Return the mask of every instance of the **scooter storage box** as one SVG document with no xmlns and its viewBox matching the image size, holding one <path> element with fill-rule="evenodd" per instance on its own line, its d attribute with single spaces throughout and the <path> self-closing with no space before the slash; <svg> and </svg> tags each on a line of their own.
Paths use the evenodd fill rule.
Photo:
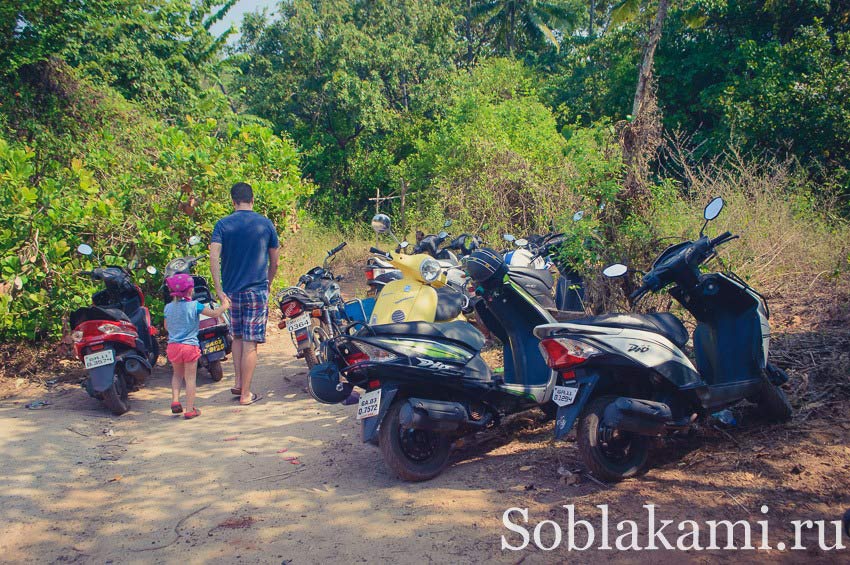
<svg viewBox="0 0 850 565">
<path fill-rule="evenodd" d="M 353 322 L 361 322 L 366 323 L 370 317 L 376 301 L 375 298 L 367 298 L 365 299 L 357 299 L 345 303 L 345 314 L 348 319 Z"/>
</svg>

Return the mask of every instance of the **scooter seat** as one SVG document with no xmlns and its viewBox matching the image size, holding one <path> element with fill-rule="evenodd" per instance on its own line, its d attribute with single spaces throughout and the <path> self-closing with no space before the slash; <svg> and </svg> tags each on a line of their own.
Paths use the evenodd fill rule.
<svg viewBox="0 0 850 565">
<path fill-rule="evenodd" d="M 457 342 L 475 351 L 480 351 L 485 342 L 484 335 L 468 322 L 460 321 L 442 323 L 410 322 L 375 325 L 362 329 L 359 333 L 365 336 L 373 332 L 378 335 L 390 335 L 410 337 L 430 337 Z"/>
<path fill-rule="evenodd" d="M 79 309 L 70 314 L 70 324 L 73 329 L 85 321 L 98 320 L 106 320 L 132 322 L 128 315 L 120 309 L 96 306 L 92 306 Z"/>
<path fill-rule="evenodd" d="M 609 314 L 576 319 L 569 322 L 576 324 L 635 329 L 650 331 L 664 336 L 681 349 L 687 342 L 689 337 L 688 331 L 680 320 L 671 314 L 665 313 L 633 314 Z"/>
</svg>

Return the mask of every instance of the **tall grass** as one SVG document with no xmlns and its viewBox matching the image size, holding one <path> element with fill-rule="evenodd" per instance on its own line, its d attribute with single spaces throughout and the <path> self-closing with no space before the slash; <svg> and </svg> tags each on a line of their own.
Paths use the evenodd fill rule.
<svg viewBox="0 0 850 565">
<path fill-rule="evenodd" d="M 280 234 L 281 250 L 279 271 L 274 286 L 274 290 L 297 284 L 299 277 L 313 267 L 322 265 L 328 251 L 346 240 L 347 246 L 337 254 L 330 265 L 335 274 L 345 276 L 349 284 L 354 286 L 353 290 L 359 290 L 357 284 L 362 276 L 362 266 L 369 255 L 368 250 L 375 243 L 374 239 L 368 240 L 366 231 L 353 231 L 347 234 L 309 222 L 295 231 Z M 363 292 L 365 293 L 365 279 L 362 279 Z"/>
<path fill-rule="evenodd" d="M 730 151 L 723 160 L 700 166 L 686 166 L 685 170 L 689 183 L 687 191 L 674 195 L 668 193 L 654 202 L 651 218 L 656 233 L 663 235 L 678 235 L 691 238 L 697 235 L 702 223 L 701 208 L 715 196 L 721 196 L 727 204 L 720 216 L 707 227 L 707 234 L 716 235 L 727 230 L 742 237 L 721 247 L 721 256 L 727 265 L 758 288 L 772 294 L 806 291 L 817 284 L 828 285 L 847 270 L 850 247 L 850 227 L 838 214 L 836 200 L 826 191 L 817 192 L 793 163 L 769 159 L 747 160 L 738 152 Z"/>
</svg>

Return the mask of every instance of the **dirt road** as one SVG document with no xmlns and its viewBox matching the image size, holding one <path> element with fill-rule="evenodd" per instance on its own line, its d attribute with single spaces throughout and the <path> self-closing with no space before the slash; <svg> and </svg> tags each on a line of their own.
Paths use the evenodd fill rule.
<svg viewBox="0 0 850 565">
<path fill-rule="evenodd" d="M 849 503 L 850 452 L 846 428 L 795 426 L 731 430 L 734 436 L 707 434 L 666 457 L 643 477 L 614 486 L 600 485 L 582 475 L 573 443 L 551 443 L 551 428 L 525 416 L 512 420 L 504 433 L 489 432 L 457 448 L 453 464 L 442 476 L 423 484 L 402 483 L 387 472 L 376 448 L 361 443 L 353 407 L 319 405 L 306 394 L 303 361 L 293 359 L 291 346 L 278 332 L 262 350 L 255 390 L 266 396 L 259 404 L 239 408 L 229 393 L 231 371 L 220 384 L 200 378 L 199 403 L 204 415 L 192 422 L 173 417 L 168 409 L 170 379 L 167 367 L 160 367 L 145 388 L 132 394 L 132 411 L 116 419 L 76 386 L 60 385 L 49 391 L 34 389 L 0 403 L 0 561 L 108 563 L 176 562 L 261 563 L 465 563 L 469 562 L 542 563 L 569 560 L 576 562 L 642 562 L 655 559 L 649 552 L 586 551 L 580 554 L 537 550 L 532 542 L 524 552 L 501 551 L 502 534 L 514 545 L 522 539 L 502 526 L 502 513 L 511 506 L 529 508 L 529 530 L 546 518 L 567 526 L 566 504 L 576 504 L 577 514 L 601 528 L 598 504 L 610 505 L 611 545 L 618 534 L 613 524 L 627 518 L 646 526 L 646 504 L 655 503 L 662 518 L 677 520 L 761 520 L 760 505 L 770 505 L 770 541 L 789 540 L 791 519 L 834 519 Z M 677 560 L 708 562 L 719 558 L 731 561 L 836 562 L 850 558 L 850 549 L 828 553 L 811 549 L 792 551 L 727 551 L 675 553 Z M 52 404 L 34 411 L 23 406 L 36 397 Z M 553 528 L 542 529 L 544 543 L 553 544 Z M 808 547 L 817 546 L 815 533 L 805 535 Z M 564 479 L 558 468 L 576 473 Z"/>
</svg>

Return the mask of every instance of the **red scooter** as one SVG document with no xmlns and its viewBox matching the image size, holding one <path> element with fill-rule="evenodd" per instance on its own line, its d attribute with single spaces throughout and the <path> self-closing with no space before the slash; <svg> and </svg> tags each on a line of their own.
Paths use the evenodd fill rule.
<svg viewBox="0 0 850 565">
<path fill-rule="evenodd" d="M 145 305 L 145 297 L 138 285 L 134 284 L 129 270 L 116 266 L 100 266 L 91 271 L 80 273 L 104 283 L 105 288 L 92 295 L 92 306 L 78 309 L 69 316 L 76 356 L 84 363 L 88 375 L 82 385 L 91 397 L 102 400 L 115 416 L 129 411 L 129 392 L 138 388 L 151 373 L 159 353 L 156 328 L 152 326 L 149 310 Z M 84 244 L 79 246 L 78 252 L 87 256 L 92 255 L 91 247 Z M 155 267 L 147 267 L 150 274 L 156 274 Z"/>
</svg>

